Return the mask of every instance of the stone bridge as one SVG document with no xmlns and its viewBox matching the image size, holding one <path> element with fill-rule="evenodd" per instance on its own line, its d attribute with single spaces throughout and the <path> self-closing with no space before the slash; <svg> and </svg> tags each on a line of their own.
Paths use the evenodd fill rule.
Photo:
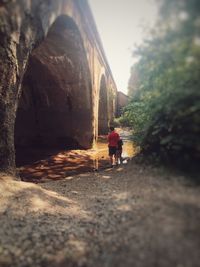
<svg viewBox="0 0 200 267">
<path fill-rule="evenodd" d="M 40 147 L 64 148 L 71 147 L 91 148 L 99 133 L 107 133 L 108 125 L 113 119 L 116 103 L 116 94 L 117 90 L 107 61 L 101 43 L 90 8 L 86 0 L 22 0 L 14 1 L 0 0 L 0 130 L 0 171 L 15 171 L 15 153 L 19 148 Z"/>
</svg>

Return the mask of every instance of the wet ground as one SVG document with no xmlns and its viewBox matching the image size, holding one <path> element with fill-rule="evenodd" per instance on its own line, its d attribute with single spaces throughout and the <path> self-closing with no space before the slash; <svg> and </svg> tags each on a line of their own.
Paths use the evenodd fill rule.
<svg viewBox="0 0 200 267">
<path fill-rule="evenodd" d="M 22 151 L 17 163 L 18 167 L 18 171 L 22 180 L 26 181 L 35 182 L 44 182 L 48 180 L 56 180 L 61 179 L 67 175 L 72 175 L 87 172 L 93 171 L 97 171 L 109 167 L 109 162 L 107 142 L 107 136 L 99 136 L 98 141 L 95 146 L 91 149 L 87 150 L 61 150 L 63 151 L 55 150 L 50 150 L 34 149 L 26 151 Z M 129 159 L 136 153 L 136 149 L 133 144 L 131 140 L 131 134 L 129 130 L 125 129 L 117 129 L 124 143 L 122 156 L 124 160 L 122 164 L 126 164 Z"/>
</svg>

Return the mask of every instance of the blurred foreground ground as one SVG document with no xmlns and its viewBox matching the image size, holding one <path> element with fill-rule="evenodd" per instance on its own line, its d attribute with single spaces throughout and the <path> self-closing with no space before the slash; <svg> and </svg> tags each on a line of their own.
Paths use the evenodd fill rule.
<svg viewBox="0 0 200 267">
<path fill-rule="evenodd" d="M 137 164 L 131 161 L 129 163 L 112 169 L 107 169 L 97 172 L 63 176 L 62 180 L 52 181 L 36 184 L 14 181 L 8 177 L 2 176 L 0 183 L 0 267 L 7 267 L 114 267 L 199 267 L 200 235 L 200 199 L 199 188 L 184 177 L 161 168 Z"/>
</svg>

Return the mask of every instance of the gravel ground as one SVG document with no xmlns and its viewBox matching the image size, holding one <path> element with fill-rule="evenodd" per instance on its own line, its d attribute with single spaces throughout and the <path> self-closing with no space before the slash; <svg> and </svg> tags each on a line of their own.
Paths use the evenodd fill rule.
<svg viewBox="0 0 200 267">
<path fill-rule="evenodd" d="M 82 174 L 66 177 L 62 180 L 58 181 L 35 184 L 16 181 L 1 175 L 0 182 L 0 267 L 6 267 L 127 267 L 195 267 L 200 266 L 199 254 L 200 248 L 200 200 L 199 187 L 195 186 L 184 177 L 159 168 L 141 165 L 131 162 L 129 164 L 98 172 Z"/>
</svg>

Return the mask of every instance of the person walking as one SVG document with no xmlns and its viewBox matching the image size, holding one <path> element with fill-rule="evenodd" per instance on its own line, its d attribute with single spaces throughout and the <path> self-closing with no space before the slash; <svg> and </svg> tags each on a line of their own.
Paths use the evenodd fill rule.
<svg viewBox="0 0 200 267">
<path fill-rule="evenodd" d="M 117 151 L 118 146 L 118 142 L 120 138 L 118 133 L 116 132 L 115 131 L 114 127 L 111 126 L 110 128 L 110 132 L 108 136 L 108 145 L 109 151 L 110 163 L 110 167 L 114 167 L 113 166 L 118 164 Z"/>
</svg>

